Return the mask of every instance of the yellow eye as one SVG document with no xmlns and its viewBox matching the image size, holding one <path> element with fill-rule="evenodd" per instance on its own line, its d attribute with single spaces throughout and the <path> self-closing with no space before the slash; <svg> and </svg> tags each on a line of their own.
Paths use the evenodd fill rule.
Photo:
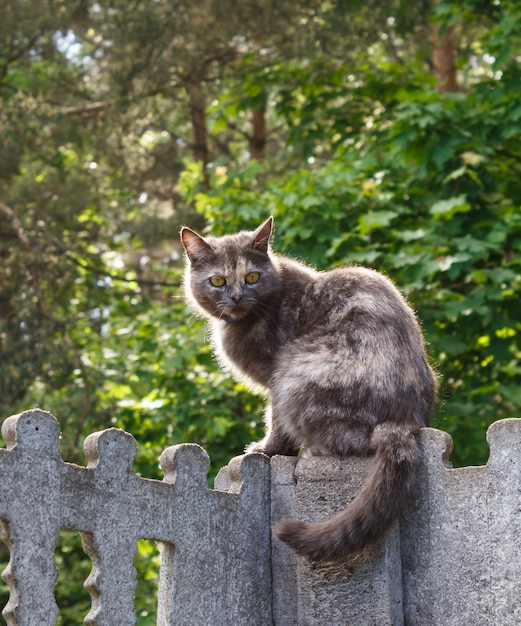
<svg viewBox="0 0 521 626">
<path fill-rule="evenodd" d="M 226 281 L 226 279 L 222 276 L 214 276 L 210 278 L 210 283 L 215 287 L 221 287 L 225 285 Z"/>
<path fill-rule="evenodd" d="M 245 277 L 245 282 L 249 284 L 254 284 L 259 281 L 260 274 L 257 272 L 249 272 Z"/>
</svg>

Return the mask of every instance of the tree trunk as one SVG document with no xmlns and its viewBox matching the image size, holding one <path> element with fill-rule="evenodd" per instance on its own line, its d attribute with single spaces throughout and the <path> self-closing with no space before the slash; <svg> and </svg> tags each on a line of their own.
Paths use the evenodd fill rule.
<svg viewBox="0 0 521 626">
<path fill-rule="evenodd" d="M 201 87 L 201 82 L 188 79 L 186 84 L 186 88 L 189 98 L 189 103 L 192 131 L 192 148 L 194 160 L 202 162 L 203 172 L 203 185 L 206 190 L 209 186 L 209 177 L 207 167 L 210 159 L 207 139 L 206 118 L 206 104 L 205 95 Z"/>
<path fill-rule="evenodd" d="M 266 109 L 265 106 L 253 111 L 252 120 L 253 127 L 250 139 L 250 154 L 252 159 L 262 160 L 264 157 L 266 141 Z"/>
<path fill-rule="evenodd" d="M 453 28 L 449 25 L 440 34 L 440 26 L 434 23 L 431 27 L 430 40 L 433 45 L 432 56 L 433 72 L 437 82 L 437 91 L 441 93 L 457 92 L 458 88 L 455 63 L 456 55 Z"/>
</svg>

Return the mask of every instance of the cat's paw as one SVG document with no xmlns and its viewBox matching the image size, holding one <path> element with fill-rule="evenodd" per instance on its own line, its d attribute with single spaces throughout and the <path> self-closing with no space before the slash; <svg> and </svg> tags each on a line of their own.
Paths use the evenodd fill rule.
<svg viewBox="0 0 521 626">
<path fill-rule="evenodd" d="M 263 454 L 267 454 L 264 442 L 260 441 L 261 442 L 253 442 L 245 447 L 245 454 L 252 454 L 256 453 Z"/>
<path fill-rule="evenodd" d="M 300 453 L 300 458 L 306 459 L 314 457 L 329 456 L 335 454 L 329 451 L 322 447 L 318 446 L 311 446 L 305 445 Z"/>
</svg>

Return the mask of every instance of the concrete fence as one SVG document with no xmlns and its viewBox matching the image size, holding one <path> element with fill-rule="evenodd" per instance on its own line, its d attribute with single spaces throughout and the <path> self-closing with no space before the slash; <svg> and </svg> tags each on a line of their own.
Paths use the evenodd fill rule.
<svg viewBox="0 0 521 626">
<path fill-rule="evenodd" d="M 115 428 L 89 435 L 84 444 L 87 468 L 67 463 L 59 456 L 59 425 L 51 414 L 36 409 L 7 419 L 1 428 L 7 449 L 0 449 L 0 536 L 10 549 L 10 561 L 2 575 L 10 587 L 10 599 L 2 614 L 9 626 L 44 626 L 54 624 L 59 613 L 53 593 L 57 575 L 54 555 L 61 528 L 80 531 L 93 569 L 85 584 L 93 603 L 84 623 L 94 626 L 129 626 L 136 623 L 133 601 L 137 582 L 133 565 L 138 539 L 161 541 L 162 557 L 158 595 L 158 624 L 162 626 L 323 626 L 511 626 L 521 624 L 521 420 L 499 420 L 489 429 L 490 460 L 485 467 L 449 469 L 450 437 L 441 431 L 425 428 L 421 434 L 424 463 L 421 469 L 417 494 L 398 522 L 375 547 L 338 565 L 315 565 L 297 557 L 280 542 L 271 541 L 270 524 L 282 518 L 320 520 L 343 508 L 363 482 L 370 461 L 329 457 L 302 459 L 256 455 L 237 457 L 217 475 L 214 490 L 207 487 L 208 456 L 201 447 L 189 443 L 166 449 L 160 458 L 164 481 L 149 480 L 137 476 L 132 468 L 137 446 L 132 436 Z"/>
</svg>

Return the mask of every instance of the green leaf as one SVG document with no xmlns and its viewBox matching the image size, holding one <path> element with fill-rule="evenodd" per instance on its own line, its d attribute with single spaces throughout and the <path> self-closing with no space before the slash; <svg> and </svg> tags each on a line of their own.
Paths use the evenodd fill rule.
<svg viewBox="0 0 521 626">
<path fill-rule="evenodd" d="M 374 229 L 383 228 L 389 225 L 393 219 L 397 216 L 396 212 L 388 210 L 384 210 L 382 211 L 377 211 L 369 212 L 359 218 L 360 230 L 364 234 Z"/>
<path fill-rule="evenodd" d="M 471 210 L 471 206 L 466 200 L 466 195 L 459 195 L 459 196 L 446 200 L 441 200 L 433 204 L 428 212 L 437 218 L 451 219 L 456 213 L 464 213 Z"/>
</svg>

